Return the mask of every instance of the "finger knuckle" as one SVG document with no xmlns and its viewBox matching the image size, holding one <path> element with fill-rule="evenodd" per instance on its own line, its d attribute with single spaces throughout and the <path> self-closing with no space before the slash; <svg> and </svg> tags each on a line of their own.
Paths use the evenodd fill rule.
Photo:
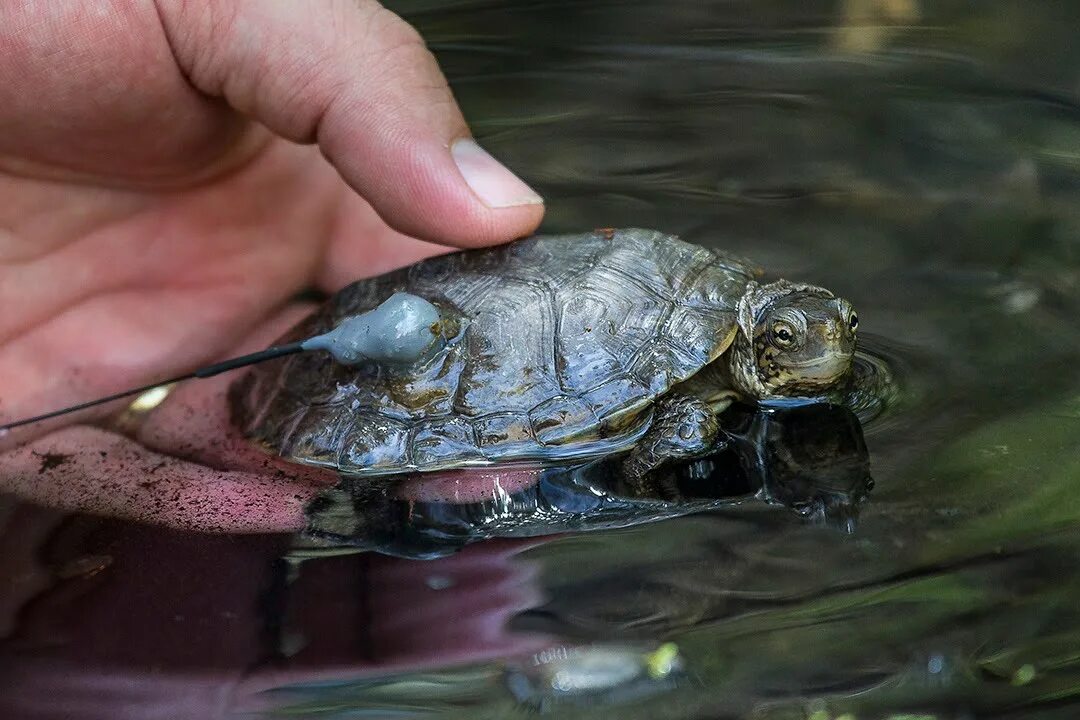
<svg viewBox="0 0 1080 720">
<path fill-rule="evenodd" d="M 177 0 L 158 5 L 176 59 L 186 74 L 206 89 L 213 91 L 225 84 L 224 63 L 220 62 L 220 54 L 234 30 L 237 20 L 236 5 L 228 2 L 199 2 L 191 0 Z"/>
</svg>

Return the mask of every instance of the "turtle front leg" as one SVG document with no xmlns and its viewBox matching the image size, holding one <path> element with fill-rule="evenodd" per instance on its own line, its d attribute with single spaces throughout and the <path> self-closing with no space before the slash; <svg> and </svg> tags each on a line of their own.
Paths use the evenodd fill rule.
<svg viewBox="0 0 1080 720">
<path fill-rule="evenodd" d="M 669 461 L 691 460 L 707 453 L 715 447 L 720 431 L 715 412 L 708 403 L 699 398 L 685 395 L 673 395 L 662 399 L 655 405 L 652 425 L 624 461 L 623 470 L 629 486 L 638 492 L 657 488 L 669 499 L 676 499 L 679 494 L 673 483 L 668 488 L 666 483 L 659 487 L 647 477 L 654 470 Z"/>
</svg>

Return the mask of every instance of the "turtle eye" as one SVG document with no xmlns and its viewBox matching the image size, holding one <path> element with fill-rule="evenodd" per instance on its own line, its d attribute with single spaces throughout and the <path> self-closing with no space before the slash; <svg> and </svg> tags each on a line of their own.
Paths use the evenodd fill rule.
<svg viewBox="0 0 1080 720">
<path fill-rule="evenodd" d="M 773 325 L 772 330 L 773 337 L 778 345 L 785 347 L 792 345 L 795 340 L 795 334 L 792 326 L 785 322 L 778 322 Z"/>
<path fill-rule="evenodd" d="M 851 330 L 854 331 L 858 328 L 859 321 L 858 317 L 856 313 L 852 312 L 849 318 L 848 323 Z"/>
</svg>

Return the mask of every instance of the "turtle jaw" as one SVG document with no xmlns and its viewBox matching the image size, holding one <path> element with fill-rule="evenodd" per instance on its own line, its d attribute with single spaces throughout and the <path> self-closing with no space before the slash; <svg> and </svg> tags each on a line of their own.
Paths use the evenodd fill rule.
<svg viewBox="0 0 1080 720">
<path fill-rule="evenodd" d="M 832 387 L 849 372 L 853 360 L 853 353 L 841 351 L 827 354 L 814 361 L 782 368 L 778 371 L 771 371 L 759 365 L 758 359 L 751 346 L 741 335 L 732 348 L 729 364 L 729 375 L 733 389 L 743 401 L 756 402 L 788 397 L 811 397 L 822 393 Z"/>
<path fill-rule="evenodd" d="M 853 353 L 838 351 L 829 353 L 812 362 L 790 365 L 784 368 L 781 373 L 768 380 L 763 380 L 770 389 L 770 396 L 803 396 L 819 394 L 836 384 L 850 369 L 853 359 Z"/>
</svg>

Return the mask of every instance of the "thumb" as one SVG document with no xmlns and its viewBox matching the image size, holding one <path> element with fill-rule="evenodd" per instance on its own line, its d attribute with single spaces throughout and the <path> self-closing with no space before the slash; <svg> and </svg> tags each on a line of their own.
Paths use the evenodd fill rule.
<svg viewBox="0 0 1080 720">
<path fill-rule="evenodd" d="M 472 141 L 465 122 L 442 73 L 418 33 L 405 22 L 373 0 L 209 0 L 202 2 L 158 0 L 159 12 L 177 62 L 199 91 L 222 98 L 237 111 L 250 115 L 276 133 L 297 142 L 315 142 L 349 185 L 370 202 L 385 222 L 403 233 L 426 240 L 463 247 L 496 243 L 529 234 L 544 215 L 541 197 Z"/>
</svg>

